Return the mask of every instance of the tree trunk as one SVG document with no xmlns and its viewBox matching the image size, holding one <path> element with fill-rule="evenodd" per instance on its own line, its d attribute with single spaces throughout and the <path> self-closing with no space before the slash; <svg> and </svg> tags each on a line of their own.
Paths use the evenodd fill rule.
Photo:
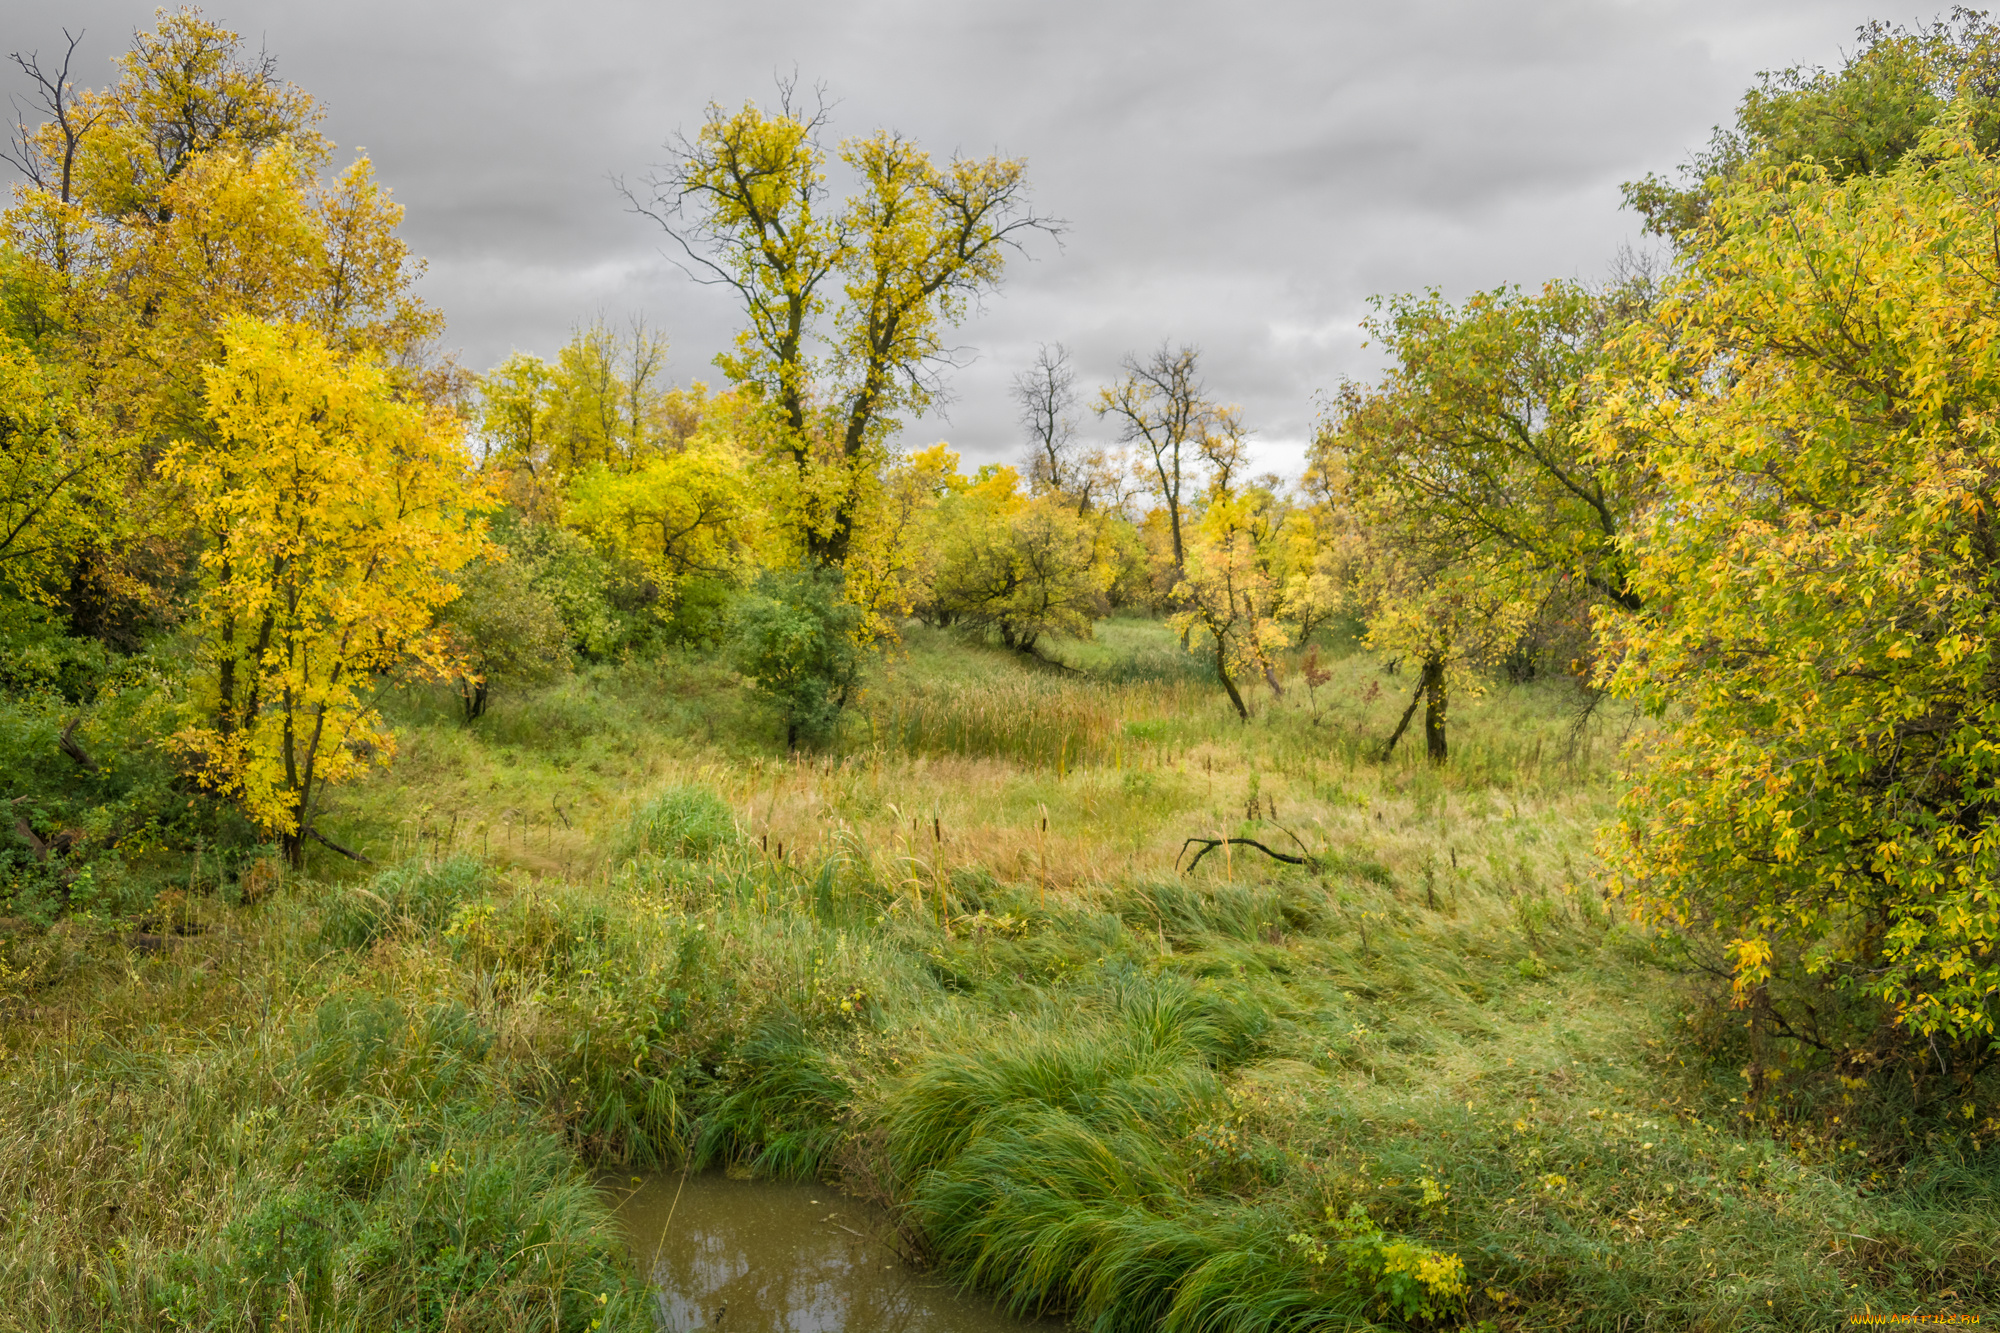
<svg viewBox="0 0 2000 1333">
<path fill-rule="evenodd" d="M 1428 759 L 1433 763 L 1443 763 L 1447 758 L 1447 743 L 1446 730 L 1448 698 L 1444 659 L 1430 658 L 1424 661 L 1421 678 L 1421 686 L 1425 701 L 1425 730 Z"/>
<path fill-rule="evenodd" d="M 1385 743 L 1380 756 L 1384 762 L 1389 758 L 1410 724 L 1425 694 L 1425 680 L 1420 678 L 1417 689 L 1392 734 Z"/>
<path fill-rule="evenodd" d="M 1224 648 L 1221 639 L 1218 637 L 1216 649 L 1216 668 L 1220 679 L 1232 704 L 1235 708 L 1240 720 L 1248 722 L 1249 714 L 1237 687 L 1227 670 Z"/>
</svg>

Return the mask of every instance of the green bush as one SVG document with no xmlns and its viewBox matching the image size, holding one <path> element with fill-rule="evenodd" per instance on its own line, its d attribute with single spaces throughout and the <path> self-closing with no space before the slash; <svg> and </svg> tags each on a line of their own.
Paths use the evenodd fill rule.
<svg viewBox="0 0 2000 1333">
<path fill-rule="evenodd" d="M 178 691 L 182 645 L 164 639 L 143 654 L 121 656 L 92 641 L 67 638 L 55 627 L 11 609 L 0 609 L 0 806 L 0 914 L 47 925 L 66 912 L 124 918 L 144 912 L 163 888 L 206 893 L 225 888 L 245 856 L 254 854 L 258 834 L 230 804 L 181 777 L 164 736 L 176 725 L 168 700 Z M 16 821 L 25 821 L 41 846 L 18 835 Z"/>
<path fill-rule="evenodd" d="M 554 600 L 532 584 L 533 567 L 513 560 L 479 560 L 460 573 L 461 595 L 446 611 L 445 622 L 464 659 L 468 673 L 457 679 L 465 719 L 471 721 L 485 714 L 494 687 L 541 684 L 571 669 L 570 632 Z"/>
<path fill-rule="evenodd" d="M 665 622 L 664 636 L 668 642 L 706 649 L 718 647 L 727 636 L 734 589 L 726 582 L 715 578 L 689 577 L 679 582 L 672 612 Z"/>
<path fill-rule="evenodd" d="M 833 737 L 842 713 L 859 686 L 864 656 L 856 641 L 863 614 L 843 598 L 841 578 L 824 572 L 767 573 L 755 593 L 740 602 L 735 620 L 733 663 L 759 695 L 775 707 L 784 721 L 788 747 L 822 744 Z"/>
<path fill-rule="evenodd" d="M 657 632 L 656 591 L 594 549 L 584 537 L 561 526 L 529 522 L 514 513 L 504 512 L 493 521 L 494 534 L 526 578 L 530 590 L 554 606 L 575 649 L 589 659 L 614 658 L 645 646 Z"/>
</svg>

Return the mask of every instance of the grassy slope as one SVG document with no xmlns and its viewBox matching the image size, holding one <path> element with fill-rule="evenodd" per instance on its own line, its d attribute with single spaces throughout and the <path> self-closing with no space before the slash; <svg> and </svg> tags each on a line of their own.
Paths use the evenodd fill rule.
<svg viewBox="0 0 2000 1333">
<path fill-rule="evenodd" d="M 1409 684 L 1360 655 L 1337 663 L 1317 720 L 1292 696 L 1241 727 L 1156 625 L 1117 623 L 1073 654 L 1089 681 L 920 633 L 863 704 L 842 759 L 792 760 L 717 667 L 692 659 L 595 670 L 459 727 L 442 696 L 399 699 L 404 752 L 389 774 L 349 795 L 341 826 L 397 871 L 366 881 L 327 865 L 252 908 L 186 907 L 203 930 L 142 956 L 114 932 L 75 925 L 13 950 L 0 1123 L 0 1327 L 270 1327 L 280 1311 L 323 1328 L 645 1327 L 586 1166 L 731 1158 L 777 1174 L 825 1172 L 907 1209 L 914 1244 L 1022 1308 L 1066 1309 L 1100 1329 L 1396 1326 L 1382 1254 L 1338 1225 L 1357 1204 L 1383 1231 L 1462 1258 L 1471 1290 L 1439 1326 L 1719 1329 L 1830 1327 L 1854 1310 L 1983 1312 L 1997 1303 L 1995 1154 L 1955 1143 L 1886 1178 L 1841 1141 L 1760 1132 L 1743 1121 L 1729 1050 L 1676 1037 L 1689 999 L 1591 887 L 1590 835 L 1613 799 L 1605 733 L 1572 747 L 1562 699 L 1528 689 L 1458 703 L 1450 768 L 1369 759 Z M 1177 875 L 1182 839 L 1223 830 L 1314 852 L 1329 869 L 1310 874 L 1238 849 Z"/>
</svg>

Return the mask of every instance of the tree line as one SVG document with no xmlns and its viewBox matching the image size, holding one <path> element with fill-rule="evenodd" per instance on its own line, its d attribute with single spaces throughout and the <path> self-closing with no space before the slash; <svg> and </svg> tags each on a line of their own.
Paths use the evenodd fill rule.
<svg viewBox="0 0 2000 1333">
<path fill-rule="evenodd" d="M 963 472 L 949 447 L 903 448 L 901 425 L 934 401 L 957 357 L 948 335 L 1026 242 L 1061 230 L 1029 205 L 1024 163 L 999 156 L 941 162 L 907 139 L 881 132 L 828 143 L 825 105 L 785 85 L 772 108 L 714 109 L 625 200 L 681 246 L 691 271 L 736 293 L 744 320 L 717 387 L 668 381 L 666 338 L 644 323 L 582 325 L 551 361 L 521 353 L 478 375 L 438 350 L 444 319 L 412 293 L 423 267 L 396 233 L 400 215 L 363 156 L 337 168 L 318 104 L 226 29 L 185 8 L 136 36 L 108 88 L 74 88 L 75 37 L 56 64 L 15 56 L 42 115 L 19 119 L 9 157 L 20 177 L 0 222 L 0 429 L 7 445 L 0 501 L 0 584 L 11 696 L 44 724 L 151 758 L 89 767 L 90 801 L 23 782 L 23 828 L 95 820 L 100 852 L 143 825 L 170 841 L 195 837 L 161 809 L 221 807 L 297 862 L 310 841 L 353 855 L 322 822 L 332 790 L 395 753 L 377 695 L 400 680 L 451 680 L 472 722 L 513 684 L 678 642 L 727 647 L 795 745 L 823 742 L 853 695 L 866 654 L 894 641 L 909 616 L 987 633 L 1023 653 L 1089 630 L 1115 603 L 1174 610 L 1191 642 L 1205 635 L 1230 698 L 1248 716 L 1239 677 L 1279 681 L 1274 652 L 1326 613 L 1313 522 L 1274 479 L 1245 477 L 1241 414 L 1206 397 L 1192 348 L 1134 359 L 1095 404 L 1145 460 L 1141 470 L 1074 442 L 1074 378 L 1059 348 L 1016 386 L 1025 417 L 1041 422 L 1027 465 Z M 858 186 L 834 201 L 825 180 L 837 160 Z M 111 695 L 133 725 L 110 726 Z"/>
</svg>

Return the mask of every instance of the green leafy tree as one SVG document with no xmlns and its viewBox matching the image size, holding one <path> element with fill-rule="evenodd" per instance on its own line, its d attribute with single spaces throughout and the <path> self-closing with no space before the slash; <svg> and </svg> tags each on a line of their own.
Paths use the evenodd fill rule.
<svg viewBox="0 0 2000 1333">
<path fill-rule="evenodd" d="M 1391 369 L 1375 385 L 1343 384 L 1313 447 L 1315 454 L 1338 455 L 1349 495 L 1363 515 L 1407 515 L 1409 540 L 1502 563 L 1523 583 L 1552 576 L 1578 579 L 1608 601 L 1636 610 L 1621 539 L 1642 496 L 1641 480 L 1615 455 L 1607 462 L 1584 427 L 1592 407 L 1591 378 L 1603 363 L 1606 341 L 1638 303 L 1625 293 L 1595 294 L 1574 283 L 1552 282 L 1536 295 L 1503 288 L 1452 307 L 1436 291 L 1379 302 L 1365 326 L 1392 359 Z"/>
<path fill-rule="evenodd" d="M 570 651 L 592 658 L 607 658 L 633 646 L 638 636 L 631 621 L 614 604 L 619 571 L 580 534 L 558 525 L 526 521 L 517 511 L 501 511 L 494 524 L 497 542 L 507 550 L 509 563 L 520 571 L 536 594 L 551 602 L 563 622 Z"/>
<path fill-rule="evenodd" d="M 1344 561 L 1353 570 L 1353 601 L 1365 613 L 1372 645 L 1418 663 L 1417 691 L 1384 752 L 1392 750 L 1422 702 L 1429 758 L 1446 759 L 1448 698 L 1509 654 L 1522 655 L 1521 637 L 1532 625 L 1561 642 L 1586 642 L 1592 603 L 1639 609 L 1623 541 L 1646 494 L 1646 477 L 1625 452 L 1601 451 L 1589 428 L 1594 377 L 1605 363 L 1608 340 L 1645 304 L 1643 287 L 1595 294 L 1574 283 L 1550 283 L 1537 295 L 1503 288 L 1452 307 L 1436 291 L 1378 303 L 1366 326 L 1394 360 L 1377 384 L 1344 384 L 1313 446 L 1311 478 L 1330 514 L 1350 513 L 1352 522 L 1321 524 L 1366 533 Z M 1567 635 L 1537 608 L 1559 609 L 1577 621 Z"/>
<path fill-rule="evenodd" d="M 768 572 L 755 593 L 746 597 L 737 611 L 733 650 L 734 666 L 782 717 L 788 748 L 825 743 L 836 733 L 840 717 L 859 689 L 864 658 L 857 641 L 864 612 L 845 599 L 838 576 L 824 570 Z"/>
<path fill-rule="evenodd" d="M 532 584 L 530 570 L 511 560 L 484 558 L 471 563 L 459 576 L 460 595 L 444 616 L 459 668 L 456 679 L 465 719 L 472 722 L 486 713 L 495 686 L 526 686 L 548 681 L 568 671 L 572 664 L 568 629 L 556 604 Z"/>
<path fill-rule="evenodd" d="M 1920 145 L 1930 128 L 1954 122 L 1985 152 L 2000 146 L 2000 33 L 1984 13 L 1959 7 L 1946 17 L 1912 27 L 1876 21 L 1861 25 L 1855 50 L 1838 68 L 1797 67 L 1766 74 L 1741 98 L 1733 126 L 1721 131 L 1682 168 L 1679 181 L 1652 175 L 1625 185 L 1626 202 L 1641 213 L 1653 234 L 1699 242 L 1712 199 L 1730 180 L 1760 165 L 1774 168 L 1812 160 L 1836 178 L 1884 172 Z"/>
<path fill-rule="evenodd" d="M 1392 754 L 1422 705 L 1427 759 L 1440 764 L 1449 758 L 1448 715 L 1453 694 L 1478 688 L 1481 676 L 1514 645 L 1533 610 L 1509 572 L 1474 552 L 1467 556 L 1449 555 L 1422 541 L 1398 540 L 1387 527 L 1373 530 L 1364 557 L 1358 599 L 1367 624 L 1367 641 L 1376 651 L 1417 664 L 1416 683 L 1409 703 L 1380 752 L 1385 760 Z"/>
</svg>

